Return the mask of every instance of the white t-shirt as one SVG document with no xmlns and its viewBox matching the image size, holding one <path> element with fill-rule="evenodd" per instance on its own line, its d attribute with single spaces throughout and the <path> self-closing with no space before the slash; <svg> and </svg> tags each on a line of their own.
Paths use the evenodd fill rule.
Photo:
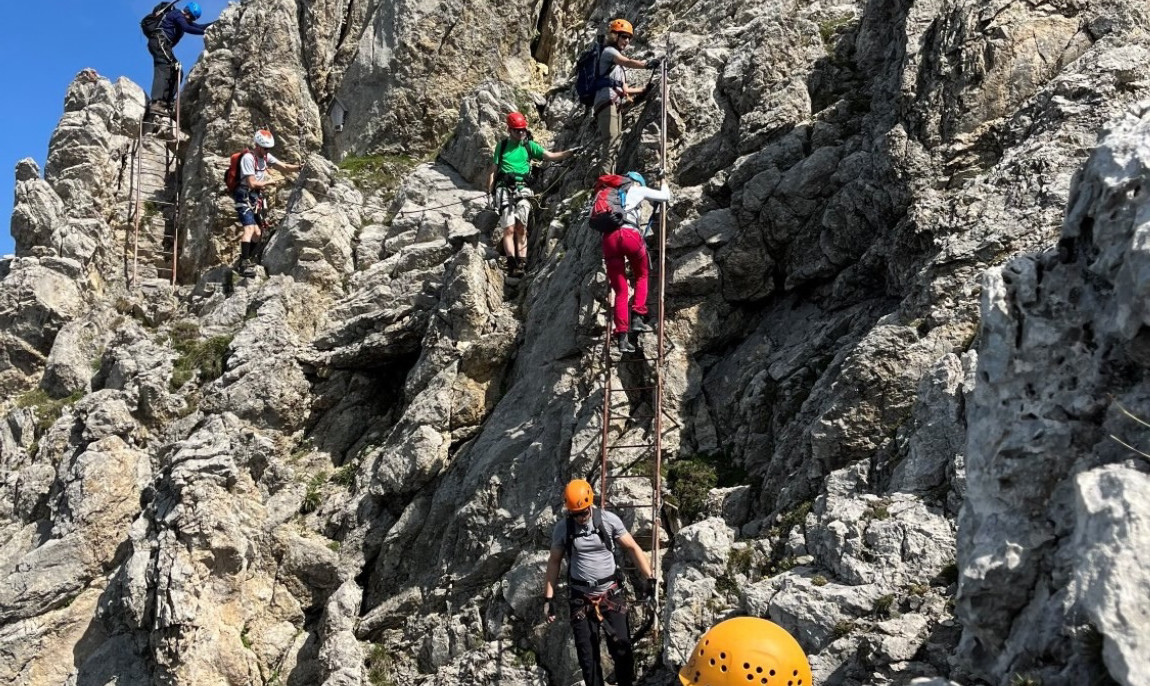
<svg viewBox="0 0 1150 686">
<path fill-rule="evenodd" d="M 671 194 L 664 181 L 661 189 L 657 190 L 634 183 L 630 187 L 626 193 L 624 205 L 625 215 L 625 224 L 639 230 L 641 219 L 641 203 L 645 200 L 656 202 L 670 202 Z"/>
<path fill-rule="evenodd" d="M 240 164 L 240 186 L 247 188 L 249 187 L 247 181 L 250 176 L 254 176 L 256 180 L 261 182 L 266 179 L 266 172 L 269 166 L 280 162 L 269 152 L 263 157 L 258 157 L 252 150 L 241 157 Z"/>
</svg>

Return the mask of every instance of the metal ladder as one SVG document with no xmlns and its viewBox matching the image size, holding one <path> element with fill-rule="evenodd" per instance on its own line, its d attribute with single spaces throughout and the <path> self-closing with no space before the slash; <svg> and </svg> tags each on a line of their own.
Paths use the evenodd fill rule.
<svg viewBox="0 0 1150 686">
<path fill-rule="evenodd" d="M 156 278 L 167 277 L 172 286 L 176 284 L 178 272 L 180 209 L 182 178 L 182 159 L 179 154 L 180 118 L 180 94 L 182 74 L 178 70 L 175 103 L 172 117 L 154 117 L 151 123 L 141 119 L 137 139 L 131 151 L 131 174 L 128 218 L 131 225 L 130 268 L 125 264 L 129 286 L 139 287 L 141 278 L 141 263 L 146 268 L 154 269 Z M 171 140 L 163 140 L 157 137 L 158 131 L 170 134 Z"/>
<path fill-rule="evenodd" d="M 661 516 L 664 398 L 665 343 L 664 316 L 666 260 L 666 207 L 659 211 L 658 245 L 657 276 L 656 334 L 657 346 L 653 358 L 640 349 L 640 355 L 623 357 L 614 361 L 611 356 L 613 291 L 608 291 L 608 314 L 603 346 L 603 361 L 604 365 L 600 478 L 600 509 L 607 510 L 613 483 L 632 481 L 647 482 L 650 486 L 650 497 L 648 502 L 621 502 L 613 506 L 615 510 L 626 509 L 639 510 L 650 508 L 650 535 L 651 569 L 656 585 L 652 634 L 657 643 L 660 631 L 661 591 L 661 567 L 660 560 L 662 532 Z M 648 414 L 615 414 L 614 398 L 650 393 L 652 412 Z M 666 160 L 667 100 L 667 76 L 665 65 L 662 72 L 662 118 L 660 134 L 660 160 Z M 648 371 L 648 380 L 626 388 L 621 381 L 616 388 L 620 370 L 640 370 L 647 365 L 654 365 Z M 625 439 L 626 435 L 634 431 L 636 426 L 649 421 L 643 440 Z M 623 401 L 628 410 L 632 404 L 629 399 Z M 624 425 L 620 431 L 613 432 L 620 422 Z"/>
</svg>

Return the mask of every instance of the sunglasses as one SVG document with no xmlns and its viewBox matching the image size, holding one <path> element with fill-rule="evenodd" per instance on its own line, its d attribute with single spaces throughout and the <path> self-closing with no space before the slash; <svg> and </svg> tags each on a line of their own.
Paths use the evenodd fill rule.
<svg viewBox="0 0 1150 686">
<path fill-rule="evenodd" d="M 515 129 L 511 129 L 511 132 L 515 134 L 525 134 L 527 131 L 527 129 L 517 128 L 513 128 Z"/>
<path fill-rule="evenodd" d="M 590 508 L 589 508 L 578 511 L 572 512 L 571 514 L 574 518 L 581 519 L 587 517 L 591 512 Z"/>
</svg>

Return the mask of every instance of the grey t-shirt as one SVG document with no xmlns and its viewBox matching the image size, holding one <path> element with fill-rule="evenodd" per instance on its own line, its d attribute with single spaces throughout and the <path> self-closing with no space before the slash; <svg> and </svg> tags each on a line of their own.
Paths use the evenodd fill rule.
<svg viewBox="0 0 1150 686">
<path fill-rule="evenodd" d="M 608 46 L 603 49 L 597 64 L 597 74 L 602 77 L 611 78 L 625 84 L 625 68 L 615 63 L 615 58 L 622 54 L 614 47 Z M 596 92 L 593 108 L 599 109 L 600 105 L 609 102 L 616 102 L 623 96 L 620 88 L 603 87 Z"/>
<path fill-rule="evenodd" d="M 597 592 L 607 589 L 611 585 L 611 581 L 596 585 L 594 581 L 612 576 L 616 569 L 614 554 L 606 548 L 600 537 L 594 530 L 593 516 L 588 518 L 585 524 L 579 526 L 575 534 L 572 553 L 568 561 L 571 583 L 582 589 Z M 614 542 L 628 532 L 619 516 L 607 511 L 602 511 L 602 527 Z M 552 548 L 565 549 L 568 517 L 564 516 L 557 522 L 552 535 Z"/>
</svg>

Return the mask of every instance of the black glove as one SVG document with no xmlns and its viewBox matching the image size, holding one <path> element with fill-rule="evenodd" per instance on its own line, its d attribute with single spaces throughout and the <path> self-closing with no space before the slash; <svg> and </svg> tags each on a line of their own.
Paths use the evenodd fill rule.
<svg viewBox="0 0 1150 686">
<path fill-rule="evenodd" d="M 652 600 L 655 598 L 656 588 L 656 580 L 653 578 L 649 578 L 644 581 L 642 591 L 643 600 Z"/>
<path fill-rule="evenodd" d="M 549 622 L 554 620 L 556 616 L 553 599 L 549 598 L 545 598 L 544 601 L 543 611 L 545 616 Z"/>
<path fill-rule="evenodd" d="M 663 56 L 654 56 L 646 61 L 646 68 L 653 71 L 658 70 L 663 63 L 665 59 Z"/>
</svg>

